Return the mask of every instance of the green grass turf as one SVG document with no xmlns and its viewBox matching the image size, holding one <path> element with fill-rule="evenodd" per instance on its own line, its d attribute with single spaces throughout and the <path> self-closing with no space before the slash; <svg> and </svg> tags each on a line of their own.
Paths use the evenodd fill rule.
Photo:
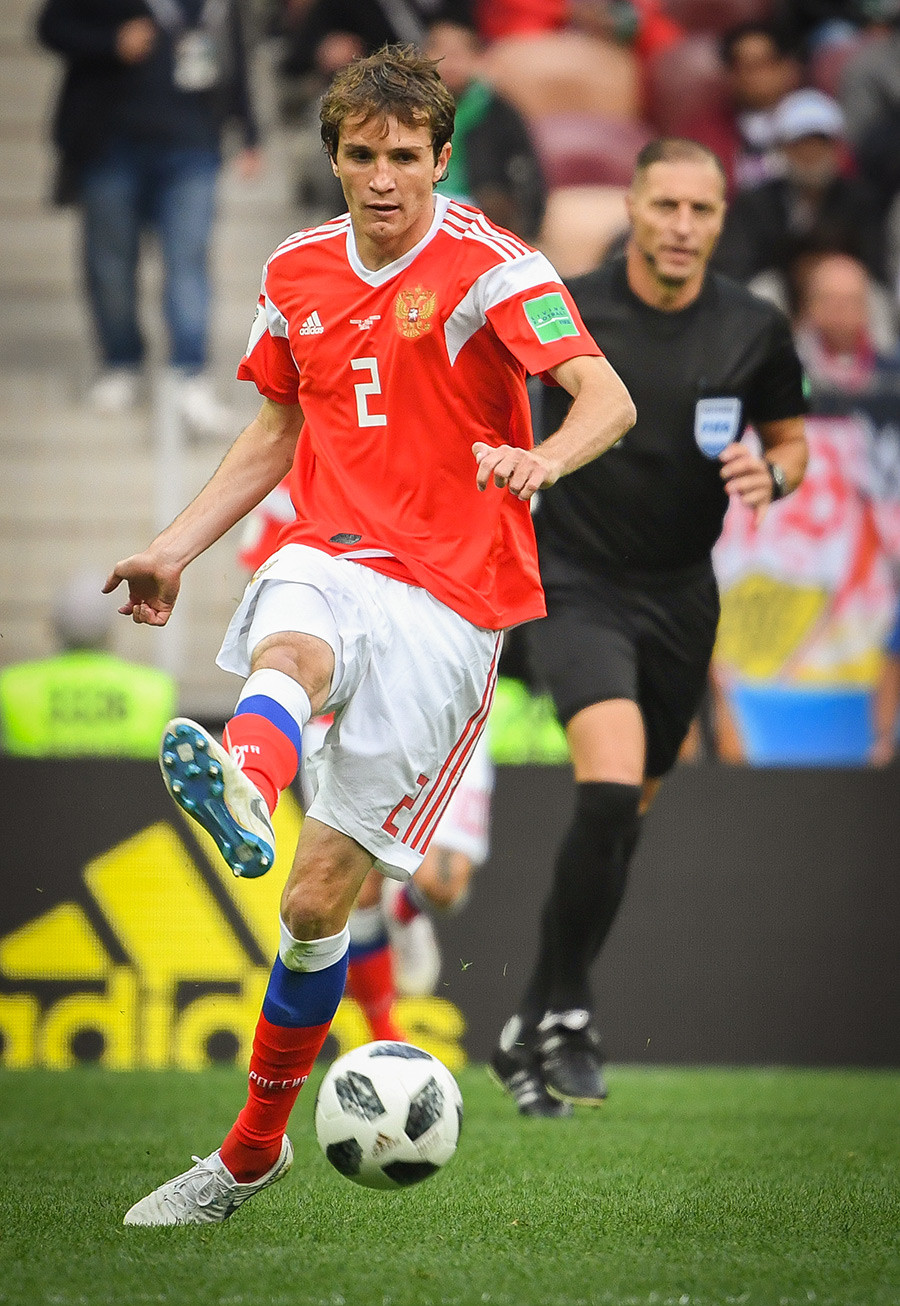
<svg viewBox="0 0 900 1306">
<path fill-rule="evenodd" d="M 311 1128 L 314 1082 L 302 1093 L 290 1125 L 298 1159 L 288 1180 L 244 1206 L 229 1223 L 208 1229 L 125 1229 L 120 1219 L 132 1201 L 216 1146 L 243 1097 L 244 1075 L 227 1070 L 202 1073 L 8 1072 L 0 1075 L 0 1302 L 7 1306 L 135 1306 L 152 1303 L 204 1306 L 759 1306 L 896 1306 L 900 1301 L 898 1162 L 900 1158 L 900 1073 L 612 1068 L 610 1099 L 603 1108 L 561 1121 L 523 1120 L 478 1067 L 460 1075 L 467 1113 L 459 1153 L 440 1175 L 411 1190 L 384 1194 L 358 1189 L 331 1170 L 315 1145 Z"/>
</svg>

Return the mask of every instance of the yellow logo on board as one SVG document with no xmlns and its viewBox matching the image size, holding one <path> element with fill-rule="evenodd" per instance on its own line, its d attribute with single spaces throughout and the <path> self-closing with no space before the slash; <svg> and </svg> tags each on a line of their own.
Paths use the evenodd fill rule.
<svg viewBox="0 0 900 1306">
<path fill-rule="evenodd" d="M 784 583 L 764 574 L 753 574 L 745 577 L 722 593 L 716 652 L 719 660 L 748 679 L 766 679 L 777 677 L 803 646 L 827 610 L 828 594 L 823 588 Z"/>
<path fill-rule="evenodd" d="M 113 1069 L 164 1068 L 198 1069 L 223 1060 L 246 1064 L 273 957 L 277 954 L 280 895 L 302 818 L 292 793 L 284 792 L 272 822 L 285 860 L 266 877 L 237 881 L 226 869 L 210 836 L 190 823 L 206 859 L 203 868 L 196 865 L 179 825 L 157 822 L 92 860 L 83 868 L 86 902 L 65 902 L 0 938 L 0 978 L 16 991 L 0 993 L 0 1064 L 7 1068 L 40 1066 L 65 1069 L 87 1058 Z M 465 1024 L 458 1007 L 443 998 L 405 998 L 396 1003 L 395 1017 L 408 1036 L 457 1070 L 467 1060 L 459 1041 Z M 358 1006 L 345 998 L 331 1028 L 340 1054 L 372 1037 Z"/>
</svg>

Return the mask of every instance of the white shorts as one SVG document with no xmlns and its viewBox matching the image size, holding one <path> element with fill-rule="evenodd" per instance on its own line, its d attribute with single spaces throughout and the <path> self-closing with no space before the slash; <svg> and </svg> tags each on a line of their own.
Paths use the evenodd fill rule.
<svg viewBox="0 0 900 1306">
<path fill-rule="evenodd" d="M 355 839 L 373 855 L 378 871 L 403 881 L 416 871 L 484 729 L 493 696 L 502 635 L 473 625 L 424 590 L 385 576 L 362 564 L 292 543 L 275 554 L 250 582 L 229 626 L 216 662 L 224 669 L 248 676 L 252 650 L 266 635 L 289 629 L 325 638 L 335 652 L 335 677 L 322 713 L 335 713 L 324 743 L 304 764 L 313 797 L 307 814 Z"/>
<path fill-rule="evenodd" d="M 432 846 L 464 854 L 476 867 L 488 860 L 491 800 L 494 784 L 494 770 L 485 732 L 480 737 L 430 841 Z M 323 745 L 333 718 L 317 716 L 310 721 L 303 731 L 303 756 L 307 760 Z M 301 778 L 304 809 L 308 810 L 313 796 L 304 771 Z"/>
</svg>

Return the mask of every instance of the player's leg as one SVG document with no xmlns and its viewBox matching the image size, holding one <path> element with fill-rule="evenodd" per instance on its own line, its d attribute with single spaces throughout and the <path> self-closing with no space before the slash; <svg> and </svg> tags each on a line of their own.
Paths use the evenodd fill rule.
<svg viewBox="0 0 900 1306">
<path fill-rule="evenodd" d="M 628 662 L 636 676 L 634 698 L 618 704 L 613 700 L 595 704 L 569 717 L 567 730 L 577 789 L 575 818 L 560 852 L 542 926 L 540 955 L 522 1005 L 525 1027 L 538 1020 L 537 1042 L 543 1075 L 549 1090 L 570 1101 L 599 1102 L 605 1094 L 599 1040 L 590 1023 L 589 972 L 609 933 L 624 894 L 629 866 L 637 845 L 642 820 L 665 774 L 673 767 L 703 692 L 718 618 L 718 597 L 711 573 L 661 590 L 594 593 L 595 616 L 605 607 L 604 626 L 594 646 L 603 668 L 594 677 L 616 677 L 625 685 Z M 630 644 L 614 637 L 615 615 L 626 610 Z M 553 689 L 563 719 L 567 717 L 565 689 L 558 680 Z M 546 655 L 552 631 L 537 635 Z M 576 626 L 570 622 L 566 638 L 577 642 Z M 578 683 L 577 661 L 568 678 Z"/>
<path fill-rule="evenodd" d="M 221 164 L 217 152 L 200 148 L 166 150 L 160 154 L 155 202 L 156 218 L 164 269 L 163 307 L 169 338 L 169 358 L 171 365 L 189 375 L 201 372 L 207 365 L 211 289 L 209 273 L 210 243 L 215 216 L 217 180 Z"/>
<path fill-rule="evenodd" d="M 392 1014 L 397 994 L 394 973 L 394 961 L 388 930 L 381 904 L 383 877 L 373 870 L 367 877 L 350 917 L 350 938 L 347 992 L 358 1004 L 369 1026 L 373 1039 L 380 1040 L 403 1041 L 404 1037 Z"/>
<path fill-rule="evenodd" d="M 275 846 L 270 818 L 281 791 L 291 783 L 299 767 L 303 726 L 325 700 L 334 678 L 339 639 L 334 618 L 324 597 L 310 585 L 262 580 L 245 630 L 246 654 L 252 669 L 242 689 L 233 717 L 226 725 L 221 745 L 199 724 L 180 717 L 171 722 L 164 735 L 160 759 L 164 780 L 175 801 L 210 833 L 234 874 L 251 878 L 265 873 L 274 862 Z"/>
<path fill-rule="evenodd" d="M 576 784 L 575 812 L 556 859 L 551 890 L 543 910 L 538 957 L 519 1009 L 525 1031 L 536 1029 L 535 1040 L 544 1080 L 551 1092 L 570 1101 L 596 1105 L 606 1094 L 599 1037 L 593 1026 L 589 972 L 613 925 L 625 892 L 630 861 L 637 844 L 645 736 L 640 711 L 634 702 L 619 699 L 592 705 L 575 715 L 567 730 Z"/>
<path fill-rule="evenodd" d="M 289 1115 L 327 1035 L 345 986 L 349 937 L 347 921 L 353 902 L 372 864 L 373 856 L 349 837 L 308 817 L 301 828 L 297 852 L 281 902 L 281 941 L 257 1025 L 250 1059 L 248 1099 L 220 1148 L 184 1174 L 164 1184 L 133 1206 L 125 1216 L 125 1224 L 162 1225 L 218 1223 L 228 1218 L 245 1200 L 283 1177 L 292 1164 L 292 1149 L 285 1132 Z"/>
<path fill-rule="evenodd" d="M 530 656 L 537 676 L 552 692 L 560 719 L 565 723 L 577 786 L 573 818 L 556 856 L 551 887 L 542 912 L 537 959 L 517 1011 L 503 1029 L 494 1063 L 515 1054 L 532 1056 L 546 1088 L 563 1100 L 596 1104 L 606 1096 L 598 1036 L 593 1028 L 589 970 L 611 927 L 624 894 L 628 866 L 636 844 L 645 759 L 644 727 L 639 707 L 637 653 L 622 596 L 615 587 L 595 588 L 579 576 L 575 585 L 548 586 L 548 618 L 527 628 Z"/>
<path fill-rule="evenodd" d="M 489 847 L 490 804 L 494 778 L 485 732 L 480 738 L 440 821 L 422 863 L 414 877 L 402 885 L 386 880 L 382 897 L 386 922 L 394 953 L 397 987 L 403 993 L 413 995 L 433 993 L 440 974 L 441 958 L 432 915 L 459 911 L 467 901 L 472 874 L 487 858 Z"/>
<path fill-rule="evenodd" d="M 138 301 L 138 272 L 141 226 L 141 156 L 121 146 L 106 151 L 84 169 L 80 191 L 83 228 L 83 259 L 88 299 L 105 369 L 113 369 L 136 385 L 136 376 L 144 355 L 144 344 L 139 324 Z"/>
</svg>

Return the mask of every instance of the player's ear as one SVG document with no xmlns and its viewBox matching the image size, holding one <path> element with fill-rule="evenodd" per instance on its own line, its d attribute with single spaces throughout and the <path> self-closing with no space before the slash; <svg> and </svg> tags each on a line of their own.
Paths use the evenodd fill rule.
<svg viewBox="0 0 900 1306">
<path fill-rule="evenodd" d="M 448 140 L 442 148 L 435 163 L 434 174 L 434 183 L 435 185 L 444 180 L 447 175 L 448 166 L 452 152 L 452 146 Z"/>
</svg>

